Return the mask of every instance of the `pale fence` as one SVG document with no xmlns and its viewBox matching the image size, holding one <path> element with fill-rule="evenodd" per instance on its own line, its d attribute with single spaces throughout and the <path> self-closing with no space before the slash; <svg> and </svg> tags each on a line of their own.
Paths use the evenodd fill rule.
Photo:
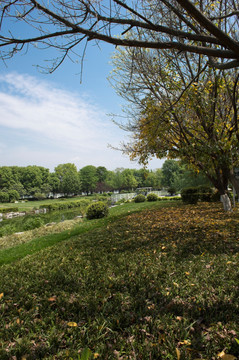
<svg viewBox="0 0 239 360">
<path fill-rule="evenodd" d="M 123 199 L 126 200 L 124 201 L 130 200 L 136 196 L 138 194 L 136 193 L 128 193 L 124 194 L 115 194 L 111 195 L 111 203 L 114 204 Z M 157 196 L 162 197 L 169 195 L 167 191 L 150 191 L 147 195 L 150 193 L 155 193 Z"/>
</svg>

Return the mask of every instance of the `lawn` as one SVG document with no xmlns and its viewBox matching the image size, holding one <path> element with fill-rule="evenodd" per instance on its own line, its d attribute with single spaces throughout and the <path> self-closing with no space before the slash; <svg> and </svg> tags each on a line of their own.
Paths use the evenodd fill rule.
<svg viewBox="0 0 239 360">
<path fill-rule="evenodd" d="M 54 203 L 74 201 L 76 201 L 84 199 L 93 199 L 97 197 L 95 196 L 87 196 L 89 197 L 83 196 L 76 196 L 78 197 L 66 198 L 53 199 L 35 200 L 37 201 L 20 200 L 16 203 L 0 203 L 0 208 L 8 208 L 17 207 L 21 213 L 25 211 L 28 212 L 40 208 L 40 206 L 46 205 Z"/>
<path fill-rule="evenodd" d="M 111 209 L 109 218 L 85 222 L 63 233 L 46 235 L 44 246 L 31 253 L 32 242 L 39 243 L 41 238 L 32 240 L 16 246 L 26 246 L 26 253 L 18 262 L 14 258 L 1 267 L 0 300 L 1 312 L 0 359 L 83 359 L 86 352 L 98 359 L 180 359 L 235 360 L 239 358 L 239 252 L 239 212 L 227 213 L 223 212 L 220 204 L 210 204 L 202 203 L 196 206 L 187 206 L 180 203 L 128 204 Z M 55 242 L 51 238 L 65 234 Z"/>
</svg>

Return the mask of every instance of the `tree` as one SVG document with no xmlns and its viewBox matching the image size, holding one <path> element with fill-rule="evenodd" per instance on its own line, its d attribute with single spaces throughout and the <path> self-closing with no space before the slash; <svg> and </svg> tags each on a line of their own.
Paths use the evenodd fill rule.
<svg viewBox="0 0 239 360">
<path fill-rule="evenodd" d="M 158 1 L 154 0 L 136 1 L 109 0 L 101 1 L 82 0 L 67 2 L 58 0 L 54 1 L 54 6 L 41 0 L 2 0 L 0 4 L 1 20 L 1 27 L 0 46 L 2 50 L 1 56 L 4 60 L 23 50 L 30 45 L 43 49 L 53 48 L 58 50 L 59 56 L 53 63 L 51 71 L 57 68 L 68 57 L 73 58 L 79 49 L 84 55 L 84 48 L 90 40 L 103 41 L 118 46 L 137 48 L 152 48 L 166 51 L 169 53 L 173 50 L 187 53 L 200 54 L 206 57 L 212 66 L 225 69 L 239 66 L 238 21 L 238 14 L 237 3 L 233 0 L 206 0 L 202 1 L 178 0 L 171 1 L 165 0 Z M 24 22 L 24 27 L 18 25 Z M 150 32 L 150 37 L 146 36 Z"/>
<path fill-rule="evenodd" d="M 0 189 L 6 188 L 9 189 L 15 182 L 11 167 L 3 166 L 4 167 L 0 167 Z"/>
<path fill-rule="evenodd" d="M 60 179 L 57 175 L 56 173 L 50 173 L 49 178 L 49 182 L 50 188 L 54 195 L 55 194 L 60 192 L 60 186 L 61 184 Z"/>
<path fill-rule="evenodd" d="M 36 192 L 40 192 L 41 185 L 43 184 L 42 177 L 42 173 L 41 169 L 37 166 L 36 165 L 32 165 L 30 166 L 24 167 L 21 169 L 20 176 L 20 180 L 21 182 L 24 186 L 28 195 L 32 195 Z"/>
<path fill-rule="evenodd" d="M 132 104 L 129 113 L 129 122 L 119 125 L 132 132 L 132 142 L 125 146 L 125 151 L 134 158 L 145 164 L 150 156 L 155 155 L 159 158 L 183 159 L 195 170 L 203 172 L 218 190 L 222 196 L 225 208 L 231 208 L 227 194 L 228 182 L 232 183 L 239 193 L 239 184 L 234 175 L 234 169 L 238 163 L 239 138 L 238 125 L 238 76 L 233 70 L 224 75 L 220 70 L 205 68 L 205 64 L 199 57 L 196 62 L 195 56 L 188 56 L 174 53 L 170 56 L 159 57 L 158 51 L 146 51 L 141 49 L 136 51 L 120 49 L 114 58 L 115 72 L 113 78 L 118 93 Z M 135 60 L 132 68 L 132 58 Z"/>
<path fill-rule="evenodd" d="M 133 170 L 129 169 L 124 169 L 122 172 L 122 177 L 123 183 L 122 185 L 125 190 L 130 191 L 136 188 L 138 184 L 136 179 L 135 178 L 133 174 Z"/>
<path fill-rule="evenodd" d="M 80 189 L 80 180 L 79 175 L 77 171 L 77 169 L 75 165 L 70 163 L 65 163 L 67 164 L 62 164 L 58 165 L 55 169 L 55 173 L 58 178 L 60 182 L 59 190 L 63 193 L 68 196 L 70 195 L 79 193 Z M 56 183 L 54 178 L 50 179 L 53 181 L 56 187 L 57 187 L 57 183 Z"/>
<path fill-rule="evenodd" d="M 163 187 L 167 188 L 171 188 L 175 187 L 175 180 L 178 175 L 179 175 L 180 171 L 181 171 L 179 162 L 175 160 L 169 159 L 164 162 L 162 168 L 162 176 L 161 183 Z"/>
<path fill-rule="evenodd" d="M 89 165 L 82 168 L 79 173 L 80 174 L 81 184 L 81 190 L 89 195 L 89 193 L 91 193 L 95 191 L 98 178 L 97 175 L 97 171 L 96 167 L 92 165 Z"/>
</svg>

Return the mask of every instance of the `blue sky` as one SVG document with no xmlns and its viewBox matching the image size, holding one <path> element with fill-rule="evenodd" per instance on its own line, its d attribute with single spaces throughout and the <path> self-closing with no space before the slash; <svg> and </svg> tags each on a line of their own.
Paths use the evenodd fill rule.
<svg viewBox="0 0 239 360">
<path fill-rule="evenodd" d="M 116 126 L 111 120 L 110 114 L 120 114 L 124 105 L 122 100 L 111 87 L 107 79 L 111 70 L 110 59 L 111 54 L 114 50 L 113 46 L 101 43 L 99 47 L 93 44 L 88 46 L 84 62 L 81 83 L 81 65 L 67 60 L 52 75 L 40 72 L 36 65 L 46 66 L 52 54 L 46 51 L 30 48 L 28 52 L 19 54 L 14 58 L 5 63 L 1 62 L 0 73 L 0 166 L 5 165 L 9 166 L 16 165 L 20 166 L 37 165 L 46 167 L 53 171 L 56 165 L 64 163 L 75 163 L 78 169 L 86 165 L 104 166 L 111 171 L 118 167 L 131 168 L 143 167 L 131 161 L 119 151 L 111 149 L 108 145 L 117 146 L 126 139 L 127 134 Z M 163 161 L 154 158 L 149 164 L 148 168 L 152 169 L 161 168 Z"/>
</svg>

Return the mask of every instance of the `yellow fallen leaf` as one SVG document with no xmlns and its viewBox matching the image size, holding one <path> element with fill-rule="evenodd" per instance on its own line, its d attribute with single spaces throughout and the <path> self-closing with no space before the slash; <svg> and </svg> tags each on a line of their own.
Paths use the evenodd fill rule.
<svg viewBox="0 0 239 360">
<path fill-rule="evenodd" d="M 185 272 L 185 275 L 189 276 L 191 274 L 189 272 Z"/>
<path fill-rule="evenodd" d="M 0 293 L 0 299 L 2 299 L 4 295 L 4 293 Z"/>
<path fill-rule="evenodd" d="M 94 356 L 94 360 L 95 359 L 99 357 L 99 353 L 94 353 L 93 358 Z"/>
<path fill-rule="evenodd" d="M 180 360 L 180 352 L 178 348 L 176 348 L 177 360 Z"/>
<path fill-rule="evenodd" d="M 236 360 L 236 357 L 232 355 L 228 354 L 227 354 L 223 351 L 221 352 L 220 352 L 217 356 L 224 360 Z"/>
<path fill-rule="evenodd" d="M 19 324 L 20 324 L 20 320 L 21 319 L 17 318 L 16 323 Z"/>
<path fill-rule="evenodd" d="M 53 296 L 49 298 L 48 301 L 52 302 L 56 301 L 56 296 Z"/>
<path fill-rule="evenodd" d="M 178 343 L 181 345 L 191 345 L 191 341 L 189 340 L 184 340 Z"/>
<path fill-rule="evenodd" d="M 68 322 L 67 325 L 71 327 L 77 327 L 77 323 L 75 322 Z"/>
</svg>

